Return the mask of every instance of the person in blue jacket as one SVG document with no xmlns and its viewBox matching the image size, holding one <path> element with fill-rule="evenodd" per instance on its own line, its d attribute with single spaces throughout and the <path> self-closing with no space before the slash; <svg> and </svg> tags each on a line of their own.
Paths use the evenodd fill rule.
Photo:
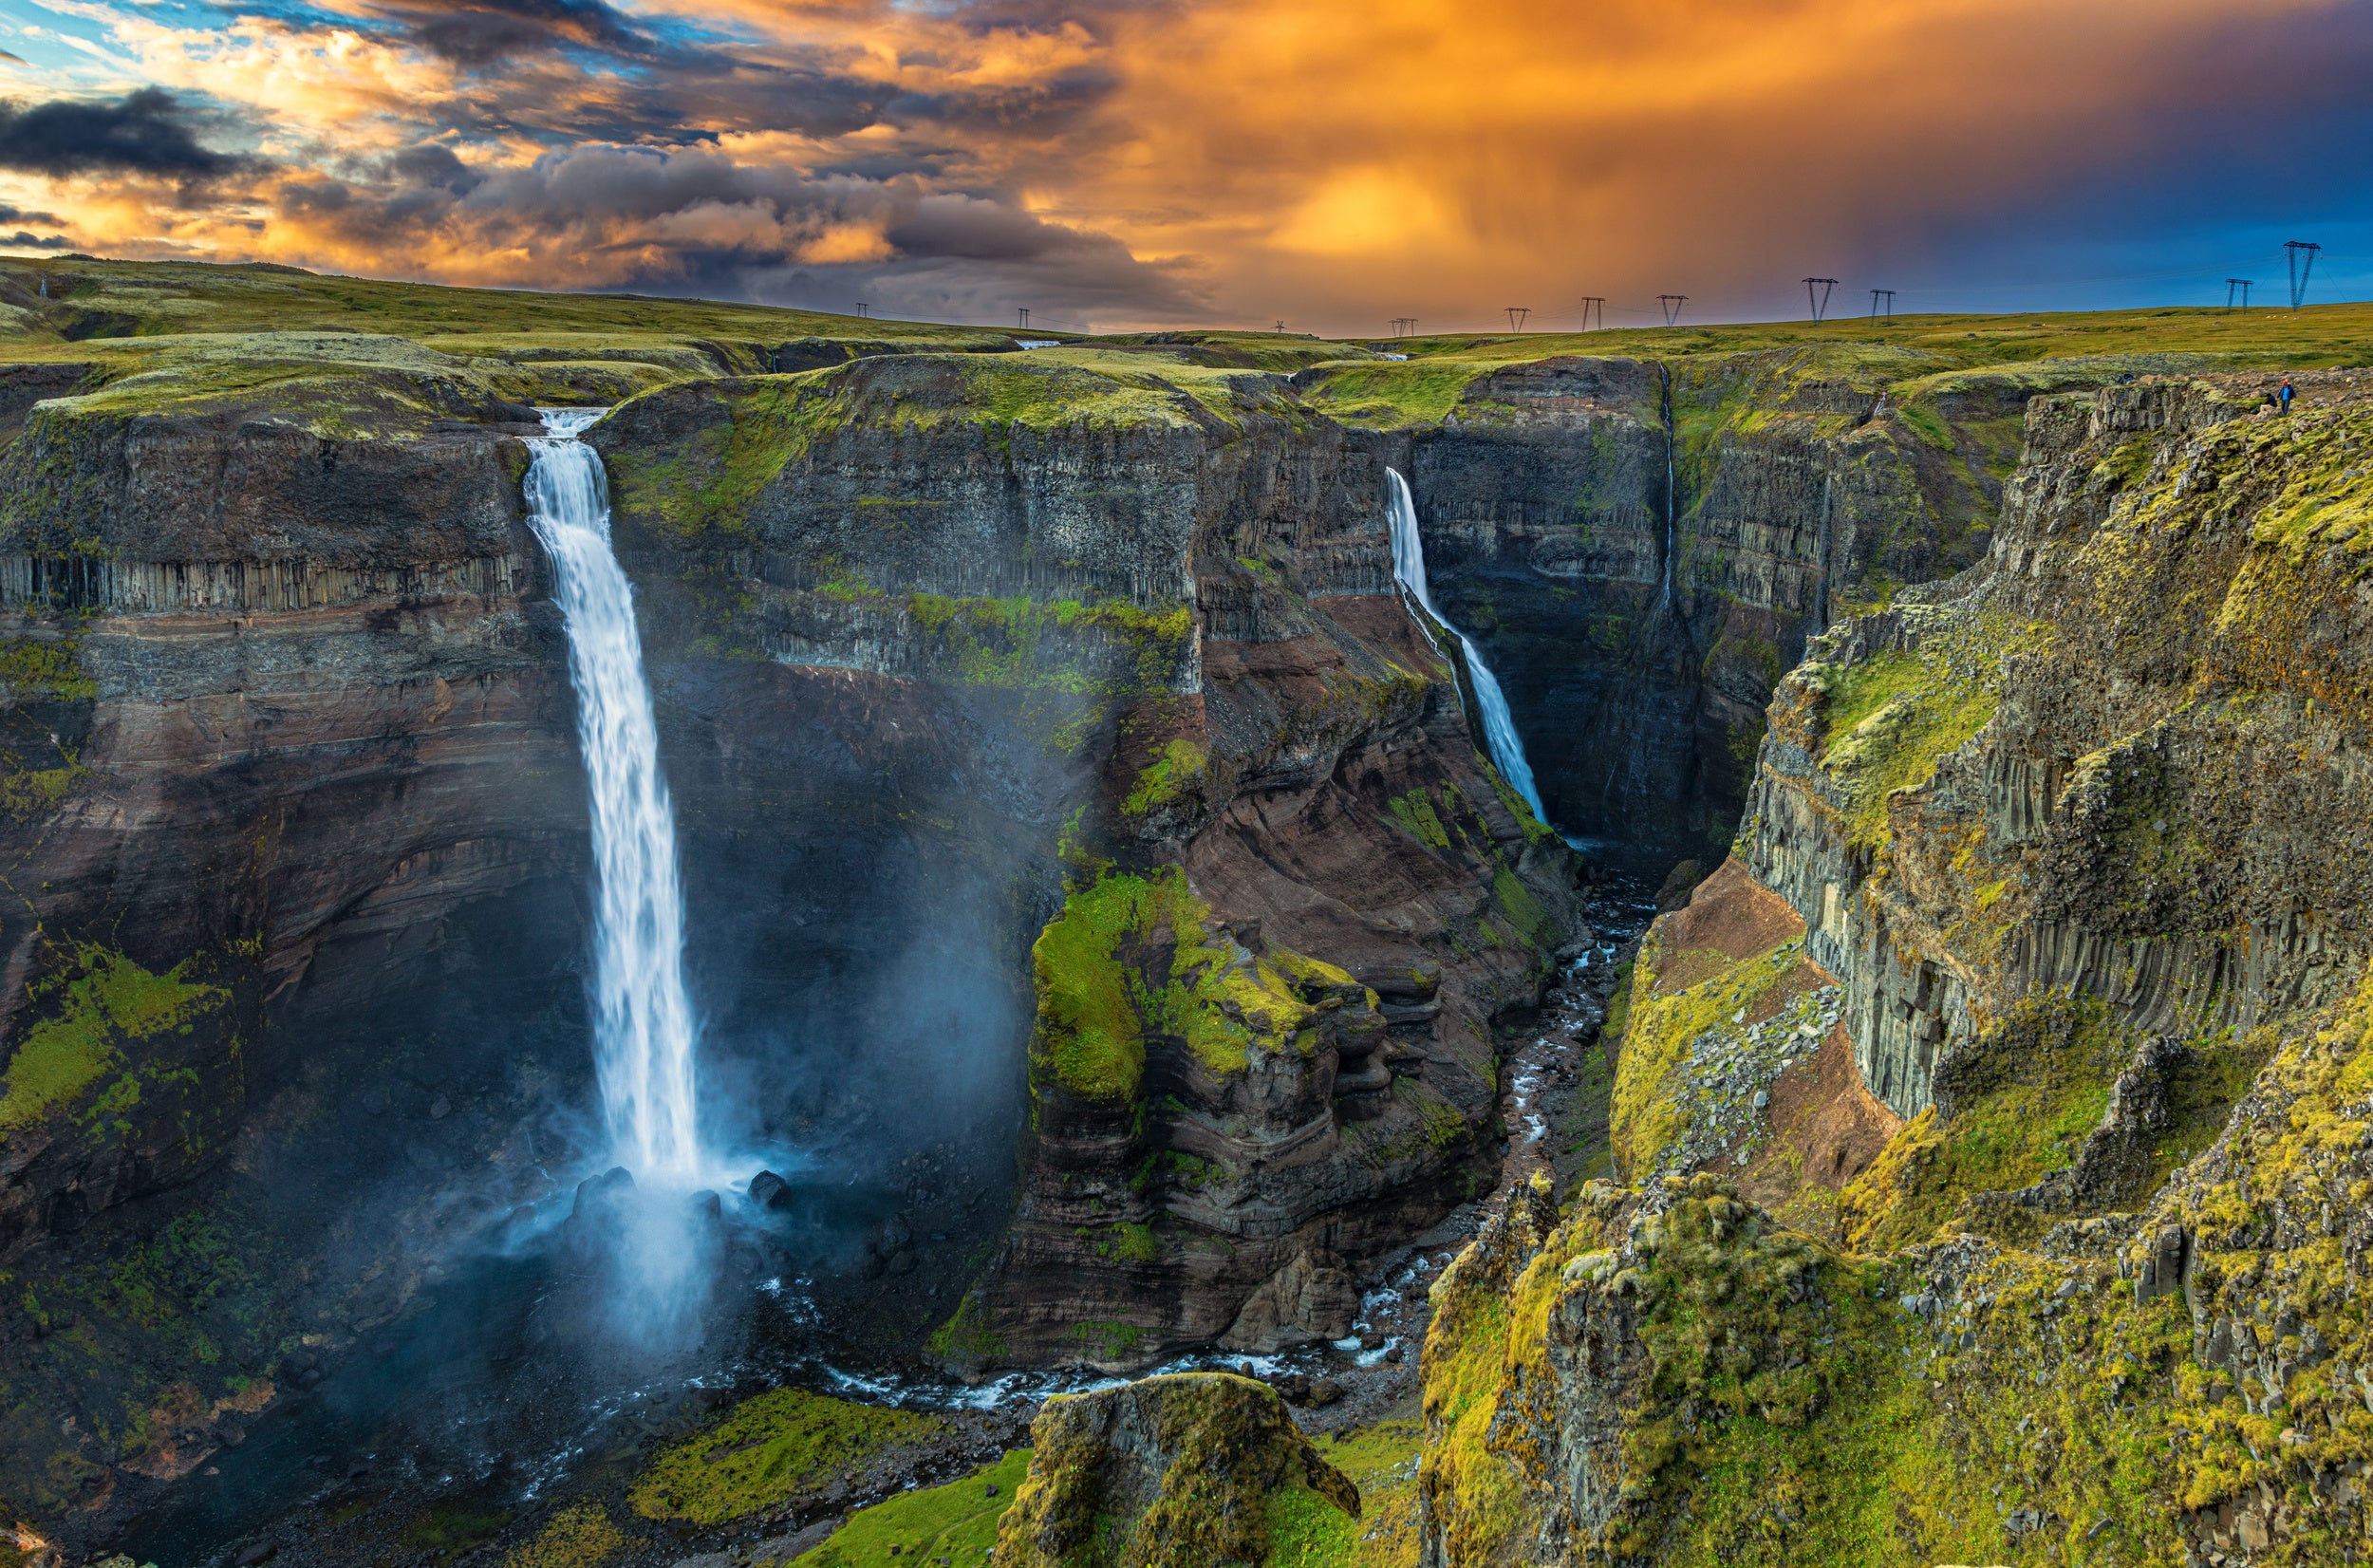
<svg viewBox="0 0 2373 1568">
<path fill-rule="evenodd" d="M 2291 381 L 2287 377 L 2277 394 L 2281 413 L 2286 415 L 2289 414 L 2295 393 Z"/>
</svg>

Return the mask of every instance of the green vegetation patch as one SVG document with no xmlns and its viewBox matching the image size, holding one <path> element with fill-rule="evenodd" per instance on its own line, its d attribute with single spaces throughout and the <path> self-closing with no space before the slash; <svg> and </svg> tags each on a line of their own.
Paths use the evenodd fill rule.
<svg viewBox="0 0 2373 1568">
<path fill-rule="evenodd" d="M 1130 1100 L 1137 1095 L 1149 1034 L 1177 1037 L 1214 1073 L 1242 1072 L 1254 1049 L 1308 1055 L 1316 1052 L 1316 1010 L 1300 992 L 1314 984 L 1349 985 L 1343 971 L 1282 951 L 1257 957 L 1226 937 L 1205 929 L 1210 907 L 1193 895 L 1182 867 L 1168 866 L 1141 876 L 1107 870 L 1069 894 L 1062 913 L 1042 931 L 1033 949 L 1038 998 L 1037 1057 L 1066 1089 L 1091 1098 Z"/>
<path fill-rule="evenodd" d="M 985 1563 L 997 1541 L 998 1529 L 1028 1472 L 1032 1450 L 1022 1447 L 960 1480 L 944 1485 L 906 1492 L 856 1513 L 826 1541 L 795 1559 L 796 1568 L 876 1568 L 893 1563 L 905 1568 L 944 1559 L 955 1563 Z"/>
<path fill-rule="evenodd" d="M 1169 739 L 1138 775 L 1122 807 L 1130 814 L 1140 815 L 1174 804 L 1201 787 L 1208 762 L 1208 748 L 1192 740 L 1181 737 Z"/>
<path fill-rule="evenodd" d="M 653 520 L 664 531 L 683 540 L 750 533 L 755 504 L 767 486 L 787 467 L 803 457 L 817 438 L 850 421 L 850 402 L 831 371 L 790 376 L 751 378 L 720 384 L 706 396 L 712 415 L 704 428 L 655 457 L 628 448 L 608 453 L 605 458 L 623 510 Z"/>
<path fill-rule="evenodd" d="M 1815 666 L 1809 677 L 1823 700 L 1824 741 L 1820 763 L 1830 783 L 1843 795 L 1846 831 L 1852 843 L 1876 849 L 1888 842 L 1887 803 L 1892 795 L 1928 782 L 1941 758 L 1975 736 L 1992 717 L 2000 700 L 2003 661 L 2011 654 L 2040 649 L 2050 634 L 2046 626 L 1996 615 L 1939 619 L 1922 627 L 1915 647 L 1882 651 L 1853 664 Z"/>
<path fill-rule="evenodd" d="M 719 1524 L 824 1491 L 834 1483 L 853 1476 L 888 1449 L 929 1441 L 948 1429 L 944 1418 L 847 1401 L 794 1389 L 782 1389 L 746 1400 L 701 1435 L 661 1452 L 630 1488 L 629 1503 L 645 1518 Z"/>
<path fill-rule="evenodd" d="M 2009 1205 L 1985 1204 L 1985 1196 L 2015 1192 L 2071 1164 L 2104 1112 L 2113 1083 L 2133 1058 L 2134 1039 L 2110 1024 L 2102 1002 L 2058 993 L 2027 999 L 1951 1057 L 1939 1074 L 1935 1094 L 1952 1113 L 1927 1109 L 1899 1131 L 1871 1168 L 1847 1188 L 1840 1202 L 1849 1239 L 1858 1247 L 1876 1251 L 1926 1241 L 1944 1225 L 2023 1240 L 2043 1228 L 2045 1218 Z"/>
<path fill-rule="evenodd" d="M 1691 1044 L 1706 1031 L 1745 1026 L 1733 1021 L 1743 1014 L 1752 1016 L 1773 992 L 1791 986 L 1800 965 L 1804 942 L 1798 936 L 1746 961 L 1729 961 L 1718 954 L 1691 954 L 1722 961 L 1710 976 L 1671 995 L 1657 995 L 1658 966 L 1684 956 L 1663 954 L 1661 932 L 1652 931 L 1635 961 L 1621 1024 L 1621 1040 L 1611 1111 L 1610 1135 L 1616 1170 L 1629 1174 L 1650 1171 L 1660 1152 L 1683 1134 L 1688 1123 L 1686 1073 L 1691 1061 Z"/>
<path fill-rule="evenodd" d="M 618 1557 L 630 1543 L 630 1538 L 612 1521 L 600 1503 L 588 1501 L 562 1509 L 551 1518 L 532 1540 L 511 1551 L 503 1559 L 505 1568 L 601 1568 Z"/>
<path fill-rule="evenodd" d="M 191 960 L 159 976 L 121 953 L 89 943 L 72 950 L 70 968 L 34 986 L 35 1001 L 47 1014 L 27 1027 L 9 1060 L 0 1103 L 0 1136 L 22 1130 L 53 1111 L 74 1104 L 123 1062 L 131 1047 L 170 1034 L 193 1034 L 200 1021 L 229 1006 L 229 990 L 190 979 Z M 116 1097 L 138 1101 L 139 1083 L 126 1076 Z"/>
</svg>

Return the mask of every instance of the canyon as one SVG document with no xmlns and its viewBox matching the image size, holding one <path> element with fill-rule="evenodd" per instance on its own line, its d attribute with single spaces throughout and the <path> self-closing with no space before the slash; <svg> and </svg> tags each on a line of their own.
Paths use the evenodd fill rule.
<svg viewBox="0 0 2373 1568">
<path fill-rule="evenodd" d="M 553 1365 L 554 1409 L 612 1374 L 571 1316 L 568 1238 L 599 1219 L 587 941 L 595 891 L 582 756 L 552 569 L 520 500 L 541 406 L 615 406 L 583 435 L 606 469 L 674 814 L 710 1143 L 747 1166 L 717 1210 L 727 1284 L 690 1355 L 758 1374 L 806 1356 L 961 1391 L 1056 1368 L 1101 1380 L 1174 1363 L 1319 1354 L 1368 1319 L 1377 1269 L 1457 1214 L 1483 1230 L 1433 1291 L 1410 1542 L 1427 1563 L 1963 1552 L 1992 1561 L 2079 1541 L 2307 1561 L 2356 1528 L 2350 1041 L 2363 954 L 2364 473 L 2351 373 L 2304 377 L 2301 412 L 2270 420 L 2252 347 L 2125 321 L 2073 347 L 2008 326 L 1436 343 L 1430 352 L 1223 332 L 1069 341 L 667 302 L 502 296 L 173 264 L 0 264 L 16 351 L 0 355 L 0 809 L 7 812 L 0 1260 L 16 1310 L 0 1343 L 0 1494 L 53 1553 L 94 1561 L 122 1531 L 461 1316 L 485 1318 L 480 1391 Z M 1550 987 L 1602 946 L 1584 905 L 1618 872 L 1669 892 L 1608 1018 L 1607 1163 L 1596 1181 L 1502 1186 L 1505 1067 Z M 1436 605 L 1498 674 L 1544 811 L 1494 767 L 1462 644 L 1397 586 L 1387 506 L 1404 475 Z M 2176 1434 L 2180 1464 L 2110 1496 L 2106 1459 Z M 66 339 L 63 312 L 97 309 L 138 329 Z M 473 1440 L 487 1465 L 526 1440 L 496 1421 Z M 368 1559 L 325 1524 L 319 1560 Z"/>
</svg>

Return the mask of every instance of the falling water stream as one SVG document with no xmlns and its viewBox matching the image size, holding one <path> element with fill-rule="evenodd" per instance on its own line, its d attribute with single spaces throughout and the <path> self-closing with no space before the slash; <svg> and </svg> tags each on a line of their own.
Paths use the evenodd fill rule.
<svg viewBox="0 0 2373 1568">
<path fill-rule="evenodd" d="M 1464 652 L 1492 761 L 1504 778 L 1522 794 L 1537 817 L 1546 820 L 1545 812 L 1501 685 L 1474 644 L 1446 618 L 1431 601 L 1412 494 L 1403 475 L 1389 467 L 1388 520 L 1394 576 L 1428 614 L 1457 637 Z"/>
<path fill-rule="evenodd" d="M 696 1102 L 695 1023 L 682 975 L 683 910 L 672 805 L 658 764 L 656 723 L 635 621 L 631 588 L 612 549 L 606 474 L 599 455 L 577 439 L 606 409 L 546 409 L 547 436 L 530 439 L 533 458 L 525 485 L 529 522 L 554 564 L 579 710 L 580 740 L 590 791 L 592 845 L 599 884 L 594 942 L 596 1056 L 601 1096 L 614 1158 L 645 1184 L 686 1189 L 706 1179 Z"/>
</svg>

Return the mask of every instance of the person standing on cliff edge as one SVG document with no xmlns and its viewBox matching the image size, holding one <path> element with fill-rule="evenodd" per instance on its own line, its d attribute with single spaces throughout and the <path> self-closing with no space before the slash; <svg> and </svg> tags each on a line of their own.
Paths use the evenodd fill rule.
<svg viewBox="0 0 2373 1568">
<path fill-rule="evenodd" d="M 2277 394 L 2281 414 L 2288 415 L 2290 411 L 2295 393 L 2291 381 L 2287 377 Z"/>
</svg>

